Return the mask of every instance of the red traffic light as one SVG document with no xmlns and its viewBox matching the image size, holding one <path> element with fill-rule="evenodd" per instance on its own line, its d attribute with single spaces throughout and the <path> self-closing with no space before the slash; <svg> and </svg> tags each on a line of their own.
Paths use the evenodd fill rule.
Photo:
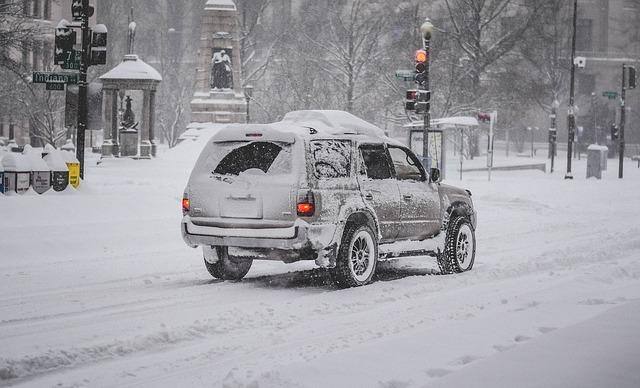
<svg viewBox="0 0 640 388">
<path fill-rule="evenodd" d="M 408 90 L 406 93 L 406 99 L 409 100 L 413 100 L 415 101 L 417 97 L 417 90 Z"/>
<path fill-rule="evenodd" d="M 490 122 L 491 118 L 491 116 L 489 113 L 485 113 L 479 112 L 478 114 L 477 112 L 477 117 L 478 121 L 483 122 Z"/>
</svg>

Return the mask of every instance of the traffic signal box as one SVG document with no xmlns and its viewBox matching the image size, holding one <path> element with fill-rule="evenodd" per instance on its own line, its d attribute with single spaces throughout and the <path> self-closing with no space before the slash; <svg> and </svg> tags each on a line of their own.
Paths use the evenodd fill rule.
<svg viewBox="0 0 640 388">
<path fill-rule="evenodd" d="M 75 54 L 73 47 L 76 42 L 76 32 L 69 28 L 65 26 L 59 25 L 55 31 L 55 53 L 54 58 L 55 64 L 60 65 L 64 64 L 67 61 L 71 60 Z"/>
</svg>

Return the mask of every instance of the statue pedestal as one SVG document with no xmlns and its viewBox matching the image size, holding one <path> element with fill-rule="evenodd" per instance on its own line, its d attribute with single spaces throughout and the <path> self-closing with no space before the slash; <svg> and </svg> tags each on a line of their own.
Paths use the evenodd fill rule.
<svg viewBox="0 0 640 388">
<path fill-rule="evenodd" d="M 191 103 L 191 121 L 196 122 L 231 123 L 246 123 L 246 102 L 244 96 L 229 89 L 222 90 L 212 90 L 208 93 L 196 93 Z"/>
<path fill-rule="evenodd" d="M 140 143 L 140 152 L 139 159 L 151 159 L 152 145 L 150 141 L 146 140 Z"/>
<path fill-rule="evenodd" d="M 120 157 L 130 157 L 137 156 L 138 152 L 138 132 L 134 130 L 121 130 L 120 135 L 120 141 L 121 145 L 120 150 Z"/>
</svg>

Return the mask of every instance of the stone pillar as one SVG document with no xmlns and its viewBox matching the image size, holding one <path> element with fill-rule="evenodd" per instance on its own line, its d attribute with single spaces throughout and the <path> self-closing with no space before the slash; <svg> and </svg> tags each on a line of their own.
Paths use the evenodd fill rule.
<svg viewBox="0 0 640 388">
<path fill-rule="evenodd" d="M 150 127 L 150 119 L 151 115 L 150 110 L 150 90 L 144 90 L 143 94 L 142 121 L 142 126 L 140 134 L 140 148 L 139 157 L 142 159 L 147 159 L 151 157 Z"/>
<path fill-rule="evenodd" d="M 154 158 L 157 152 L 157 148 L 155 140 L 155 102 L 156 90 L 150 90 L 149 93 L 149 140 L 151 144 L 151 154 Z"/>
<path fill-rule="evenodd" d="M 118 125 L 118 99 L 119 89 L 115 89 L 111 91 L 112 95 L 111 100 L 112 98 L 111 117 L 112 117 L 111 124 L 111 132 L 112 134 L 111 139 L 113 146 L 113 155 L 119 158 L 120 154 L 119 140 Z"/>
<path fill-rule="evenodd" d="M 112 128 L 112 122 L 118 118 L 113 116 L 113 107 L 116 106 L 116 102 L 113 99 L 113 90 L 106 90 L 106 93 L 104 95 L 104 115 L 105 123 L 103 131 L 103 142 L 101 148 L 101 157 L 104 158 L 113 156 Z"/>
</svg>

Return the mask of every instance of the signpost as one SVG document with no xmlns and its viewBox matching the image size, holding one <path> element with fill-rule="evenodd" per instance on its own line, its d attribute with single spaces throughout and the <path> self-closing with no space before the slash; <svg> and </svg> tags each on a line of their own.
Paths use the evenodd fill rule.
<svg viewBox="0 0 640 388">
<path fill-rule="evenodd" d="M 78 84 L 79 76 L 78 78 L 78 73 L 68 72 L 61 72 L 57 73 L 51 72 L 33 72 L 32 77 L 32 83 L 52 83 L 57 82 L 65 84 L 71 84 L 73 85 Z M 65 90 L 64 89 L 46 89 L 49 90 Z"/>
<path fill-rule="evenodd" d="M 71 53 L 70 51 L 62 64 L 61 63 L 61 68 L 67 70 L 80 70 L 81 55 L 81 51 L 77 50 L 73 50 Z"/>
<path fill-rule="evenodd" d="M 411 70 L 397 70 L 395 74 L 395 77 L 404 81 L 414 81 L 415 79 L 415 71 Z"/>
<path fill-rule="evenodd" d="M 56 81 L 52 81 L 50 82 L 46 82 L 46 90 L 59 91 L 64 91 L 65 89 L 65 84 L 64 82 Z"/>
<path fill-rule="evenodd" d="M 603 93 L 602 91 L 602 96 L 605 97 L 606 97 L 611 100 L 615 100 L 618 96 L 618 93 L 614 91 L 604 91 Z"/>
</svg>

